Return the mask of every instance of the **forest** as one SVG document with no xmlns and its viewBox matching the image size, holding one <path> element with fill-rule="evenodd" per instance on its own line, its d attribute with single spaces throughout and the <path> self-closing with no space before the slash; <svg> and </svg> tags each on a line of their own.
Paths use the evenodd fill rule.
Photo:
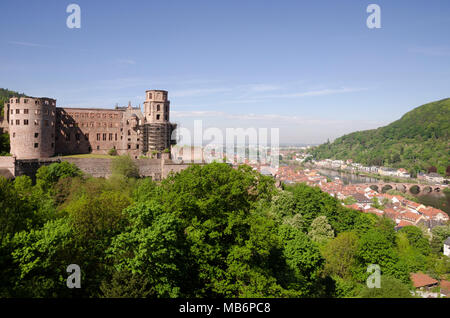
<svg viewBox="0 0 450 318">
<path fill-rule="evenodd" d="M 437 172 L 443 176 L 450 175 L 450 99 L 445 99 L 420 106 L 407 113 L 400 119 L 384 127 L 376 129 L 351 133 L 338 138 L 332 143 L 328 142 L 316 147 L 312 152 L 315 159 L 337 159 L 344 160 L 349 159 L 369 166 L 373 165 L 400 168 L 406 168 L 414 177 L 419 172 Z"/>
<path fill-rule="evenodd" d="M 11 181 L 0 177 L 0 297 L 52 298 L 57 297 L 144 297 L 148 298 L 249 297 L 309 298 L 326 297 L 411 297 L 409 273 L 421 271 L 438 278 L 450 278 L 450 259 L 442 255 L 442 243 L 450 234 L 450 226 L 435 227 L 432 240 L 420 228 L 408 226 L 396 232 L 392 220 L 345 208 L 339 201 L 318 188 L 300 184 L 277 189 L 273 178 L 262 175 L 245 165 L 234 168 L 222 163 L 195 165 L 160 182 L 138 177 L 137 168 L 128 156 L 119 156 L 113 160 L 111 178 L 94 178 L 82 173 L 76 166 L 63 162 L 40 167 L 34 183 L 28 176 L 20 176 Z M 71 263 L 81 267 L 81 288 L 70 289 L 65 285 L 68 275 L 66 268 Z M 371 289 L 366 286 L 369 264 L 378 264 L 381 269 L 381 289 Z"/>
</svg>

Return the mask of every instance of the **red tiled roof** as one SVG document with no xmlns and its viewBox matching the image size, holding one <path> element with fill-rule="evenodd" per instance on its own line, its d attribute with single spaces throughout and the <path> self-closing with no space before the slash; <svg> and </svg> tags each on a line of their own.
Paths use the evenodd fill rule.
<svg viewBox="0 0 450 318">
<path fill-rule="evenodd" d="M 411 273 L 410 276 L 411 279 L 415 288 L 425 287 L 426 286 L 430 286 L 438 283 L 438 281 L 427 275 L 422 273 Z"/>
</svg>

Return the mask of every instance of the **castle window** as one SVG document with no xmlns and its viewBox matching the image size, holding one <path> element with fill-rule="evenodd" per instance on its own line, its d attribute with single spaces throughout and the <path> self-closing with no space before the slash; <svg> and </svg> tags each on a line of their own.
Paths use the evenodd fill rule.
<svg viewBox="0 0 450 318">
<path fill-rule="evenodd" d="M 34 120 L 34 125 L 37 126 L 39 125 L 39 121 L 38 120 Z"/>
<path fill-rule="evenodd" d="M 11 114 L 14 114 L 14 110 L 12 108 L 11 110 Z"/>
<path fill-rule="evenodd" d="M 160 111 L 160 105 L 158 103 L 157 107 L 157 111 Z"/>
<path fill-rule="evenodd" d="M 35 114 L 38 115 L 40 115 L 41 111 L 42 110 L 37 109 L 39 110 L 35 110 Z"/>
<path fill-rule="evenodd" d="M 34 148 L 38 148 L 39 143 L 38 145 L 38 143 L 34 143 Z"/>
<path fill-rule="evenodd" d="M 13 138 L 15 138 L 16 133 L 14 131 L 13 135 Z"/>
<path fill-rule="evenodd" d="M 86 133 L 85 135 L 85 139 L 88 140 L 89 140 L 89 133 Z"/>
<path fill-rule="evenodd" d="M 49 121 L 47 120 L 45 120 L 45 126 L 49 126 Z"/>
<path fill-rule="evenodd" d="M 80 135 L 81 134 L 77 133 L 75 135 L 77 141 L 81 140 L 80 139 Z"/>
<path fill-rule="evenodd" d="M 38 138 L 39 134 L 40 133 L 35 133 L 34 136 L 36 138 Z"/>
<path fill-rule="evenodd" d="M 137 144 L 136 147 L 136 149 L 139 149 L 139 144 Z"/>
<path fill-rule="evenodd" d="M 127 145 L 129 150 L 130 148 L 131 150 L 131 145 L 130 144 Z"/>
<path fill-rule="evenodd" d="M 28 123 L 29 123 L 27 119 L 24 120 L 24 125 L 28 125 Z"/>
<path fill-rule="evenodd" d="M 165 120 L 168 120 L 168 115 L 166 113 L 164 116 Z"/>
<path fill-rule="evenodd" d="M 97 134 L 97 141 L 101 140 L 100 139 L 100 135 L 102 134 L 98 133 Z"/>
<path fill-rule="evenodd" d="M 111 133 L 109 133 L 109 141 L 112 141 L 113 139 L 113 134 Z"/>
<path fill-rule="evenodd" d="M 19 99 L 16 99 L 16 103 L 19 103 Z"/>
<path fill-rule="evenodd" d="M 149 99 L 152 99 L 152 93 L 149 93 Z"/>
<path fill-rule="evenodd" d="M 128 135 L 131 135 L 131 131 L 129 129 L 128 131 Z"/>
<path fill-rule="evenodd" d="M 20 109 L 16 109 L 16 114 L 20 114 Z"/>
<path fill-rule="evenodd" d="M 106 133 L 103 133 L 103 141 L 106 141 Z"/>
<path fill-rule="evenodd" d="M 70 141 L 70 134 L 69 132 L 66 136 L 66 140 L 69 141 Z"/>
<path fill-rule="evenodd" d="M 117 141 L 117 132 L 115 135 L 115 141 Z"/>
<path fill-rule="evenodd" d="M 28 103 L 28 99 L 24 99 L 24 103 Z"/>
<path fill-rule="evenodd" d="M 16 120 L 16 125 L 20 125 L 20 120 Z"/>
<path fill-rule="evenodd" d="M 100 148 L 98 144 L 97 146 L 97 150 L 101 149 Z"/>
<path fill-rule="evenodd" d="M 156 115 L 156 119 L 159 120 L 160 119 L 160 115 L 158 115 L 160 114 Z"/>
<path fill-rule="evenodd" d="M 12 126 L 14 121 L 12 120 L 11 120 L 11 124 Z"/>
<path fill-rule="evenodd" d="M 24 114 L 28 114 L 29 112 L 29 110 L 28 109 L 24 109 Z"/>
</svg>

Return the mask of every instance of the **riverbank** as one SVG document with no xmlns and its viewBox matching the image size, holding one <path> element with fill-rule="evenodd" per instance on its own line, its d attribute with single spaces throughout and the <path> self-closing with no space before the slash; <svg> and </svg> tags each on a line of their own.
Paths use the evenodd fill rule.
<svg viewBox="0 0 450 318">
<path fill-rule="evenodd" d="M 353 174 L 346 171 L 336 171 L 335 169 L 315 168 L 319 174 L 323 176 L 334 180 L 337 176 L 345 184 L 349 184 L 374 183 L 384 180 L 371 176 L 359 174 Z M 439 209 L 445 212 L 450 215 L 450 193 L 447 191 L 441 191 L 443 192 L 420 193 L 408 193 L 415 197 L 419 203 Z M 423 183 L 421 184 L 428 185 Z"/>
<path fill-rule="evenodd" d="M 379 174 L 364 172 L 357 171 L 355 172 L 329 167 L 324 167 L 311 164 L 307 164 L 306 166 L 312 169 L 316 169 L 318 170 L 323 169 L 328 170 L 335 171 L 339 173 L 349 174 L 363 177 L 376 179 L 376 180 L 385 182 L 402 183 L 414 184 L 427 185 L 431 186 L 436 184 L 422 179 L 414 178 L 407 178 L 388 176 L 383 176 Z M 374 181 L 369 181 L 372 182 Z"/>
</svg>

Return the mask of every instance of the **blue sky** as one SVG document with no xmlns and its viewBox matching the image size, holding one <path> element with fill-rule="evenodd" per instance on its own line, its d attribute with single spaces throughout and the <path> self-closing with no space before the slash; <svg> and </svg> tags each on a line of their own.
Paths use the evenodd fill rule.
<svg viewBox="0 0 450 318">
<path fill-rule="evenodd" d="M 450 96 L 450 2 L 445 0 L 411 1 L 361 1 L 357 0 L 277 1 L 262 0 L 178 1 L 71 1 L 55 0 L 48 1 L 1 0 L 0 5 L 0 86 L 35 96 L 56 97 L 58 106 L 71 107 L 112 107 L 116 104 L 126 105 L 130 100 L 134 106 L 143 103 L 145 89 L 167 89 L 172 107 L 172 120 L 190 129 L 194 119 L 203 119 L 203 127 L 279 127 L 281 143 L 320 143 L 352 131 L 379 127 L 400 118 L 404 113 L 422 104 Z M 76 2 L 81 8 L 81 29 L 66 28 L 66 6 Z M 371 2 L 381 6 L 381 29 L 368 29 L 366 8 Z"/>
</svg>

